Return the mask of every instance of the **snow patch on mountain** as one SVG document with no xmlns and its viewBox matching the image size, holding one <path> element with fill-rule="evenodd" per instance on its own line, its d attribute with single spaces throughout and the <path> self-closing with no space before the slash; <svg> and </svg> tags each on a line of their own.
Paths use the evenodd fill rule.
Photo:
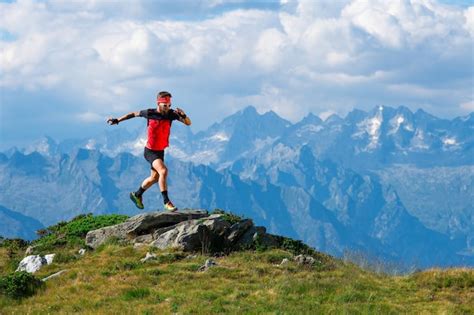
<svg viewBox="0 0 474 315">
<path fill-rule="evenodd" d="M 401 127 L 406 130 L 409 131 L 414 131 L 413 127 L 407 120 L 403 115 L 397 115 L 389 121 L 391 128 L 388 132 L 387 135 L 395 134 L 399 131 Z"/>
<path fill-rule="evenodd" d="M 253 143 L 254 151 L 257 151 L 262 149 L 273 144 L 278 138 L 279 137 L 267 137 L 263 139 L 255 139 Z"/>
<path fill-rule="evenodd" d="M 411 139 L 410 144 L 410 150 L 412 151 L 425 150 L 429 149 L 429 145 L 426 143 L 425 142 L 425 135 L 424 131 L 420 129 L 416 129 L 414 137 Z"/>
<path fill-rule="evenodd" d="M 317 133 L 323 129 L 324 129 L 324 126 L 320 125 L 309 124 L 303 126 L 296 131 L 296 136 L 300 138 L 305 136 L 308 134 L 313 133 Z"/>
<path fill-rule="evenodd" d="M 362 152 L 367 151 L 372 151 L 380 146 L 379 140 L 381 133 L 381 128 L 383 121 L 382 111 L 383 107 L 379 107 L 379 110 L 374 117 L 372 117 L 365 119 L 361 122 L 357 124 L 358 131 L 351 136 L 353 139 L 362 138 L 368 134 L 369 142 L 366 147 L 361 149 Z"/>
<path fill-rule="evenodd" d="M 85 145 L 85 147 L 86 149 L 91 150 L 95 149 L 97 144 L 95 139 L 89 139 Z"/>
<path fill-rule="evenodd" d="M 445 136 L 447 137 L 442 138 L 443 146 L 443 150 L 446 151 L 458 150 L 462 147 L 461 146 L 459 142 L 458 143 L 455 137 L 449 137 Z"/>
<path fill-rule="evenodd" d="M 220 132 L 222 133 L 217 133 L 212 136 L 206 139 L 213 141 L 221 142 L 225 142 L 229 141 L 229 136 L 227 134 Z"/>
</svg>

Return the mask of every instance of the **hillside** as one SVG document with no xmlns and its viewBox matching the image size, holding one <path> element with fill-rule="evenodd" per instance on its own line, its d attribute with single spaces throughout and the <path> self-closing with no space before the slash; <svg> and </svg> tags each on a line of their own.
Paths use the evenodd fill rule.
<svg viewBox="0 0 474 315">
<path fill-rule="evenodd" d="M 158 314 L 260 313 L 277 312 L 293 314 L 338 312 L 367 313 L 409 312 L 414 313 L 468 313 L 474 309 L 474 273 L 472 269 L 434 269 L 403 276 L 391 276 L 364 270 L 347 261 L 339 260 L 314 251 L 295 241 L 285 243 L 302 246 L 284 246 L 277 248 L 254 247 L 225 254 L 190 253 L 175 249 L 159 249 L 146 246 L 131 246 L 114 238 L 81 256 L 76 253 L 85 243 L 79 236 L 91 229 L 120 222 L 125 218 L 105 216 L 96 217 L 82 216 L 68 223 L 62 223 L 48 229 L 50 234 L 33 243 L 40 253 L 54 252 L 57 256 L 52 264 L 44 267 L 34 275 L 40 279 L 65 269 L 60 276 L 46 281 L 44 286 L 33 296 L 18 301 L 0 294 L 0 314 L 25 313 L 58 313 Z M 13 271 L 24 254 L 25 244 L 4 242 L 0 249 L 0 275 L 4 276 Z M 312 255 L 318 262 L 312 265 L 300 264 L 293 259 L 299 250 Z M 199 269 L 210 256 L 218 264 L 203 272 Z M 156 259 L 145 262 L 140 261 L 148 253 L 155 253 Z M 289 260 L 282 264 L 284 258 Z M 234 219 L 231 215 L 225 218 Z"/>
</svg>

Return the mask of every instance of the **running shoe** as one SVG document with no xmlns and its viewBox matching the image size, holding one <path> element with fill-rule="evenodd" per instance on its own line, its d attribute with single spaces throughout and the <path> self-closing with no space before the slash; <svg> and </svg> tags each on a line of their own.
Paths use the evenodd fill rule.
<svg viewBox="0 0 474 315">
<path fill-rule="evenodd" d="M 168 202 L 164 204 L 164 208 L 165 210 L 173 212 L 174 211 L 178 210 L 177 207 L 175 207 L 171 201 L 168 201 Z"/>
<path fill-rule="evenodd" d="M 131 192 L 130 195 L 130 199 L 133 201 L 137 208 L 142 209 L 144 209 L 144 206 L 142 202 L 142 197 L 137 197 L 134 192 Z"/>
</svg>

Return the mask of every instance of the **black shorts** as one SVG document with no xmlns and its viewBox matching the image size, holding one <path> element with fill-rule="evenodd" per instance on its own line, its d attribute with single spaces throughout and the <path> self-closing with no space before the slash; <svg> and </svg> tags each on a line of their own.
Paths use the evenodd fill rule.
<svg viewBox="0 0 474 315">
<path fill-rule="evenodd" d="M 152 170 L 153 168 L 153 161 L 155 161 L 157 159 L 161 159 L 164 163 L 164 150 L 157 150 L 159 151 L 149 149 L 146 147 L 145 146 L 144 152 L 144 156 L 146 160 L 150 163 L 151 167 Z"/>
</svg>

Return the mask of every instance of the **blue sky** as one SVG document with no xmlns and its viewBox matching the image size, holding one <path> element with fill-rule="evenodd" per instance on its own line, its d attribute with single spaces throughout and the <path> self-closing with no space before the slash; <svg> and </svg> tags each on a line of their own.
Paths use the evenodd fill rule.
<svg viewBox="0 0 474 315">
<path fill-rule="evenodd" d="M 311 112 L 326 118 L 331 113 L 345 114 L 355 108 L 368 110 L 378 105 L 396 106 L 403 105 L 415 110 L 421 108 L 439 117 L 453 118 L 474 111 L 474 47 L 474 7 L 471 1 L 381 1 L 363 0 L 341 1 L 217 1 L 113 1 L 79 0 L 23 1 L 0 1 L 0 150 L 16 145 L 22 146 L 44 135 L 59 139 L 91 136 L 109 127 L 104 122 L 106 118 L 153 106 L 156 92 L 169 89 L 173 95 L 173 105 L 184 109 L 193 120 L 192 130 L 196 132 L 248 105 L 254 105 L 260 113 L 270 110 L 295 123 Z M 129 127 L 138 127 L 142 121 L 126 122 Z"/>
</svg>

